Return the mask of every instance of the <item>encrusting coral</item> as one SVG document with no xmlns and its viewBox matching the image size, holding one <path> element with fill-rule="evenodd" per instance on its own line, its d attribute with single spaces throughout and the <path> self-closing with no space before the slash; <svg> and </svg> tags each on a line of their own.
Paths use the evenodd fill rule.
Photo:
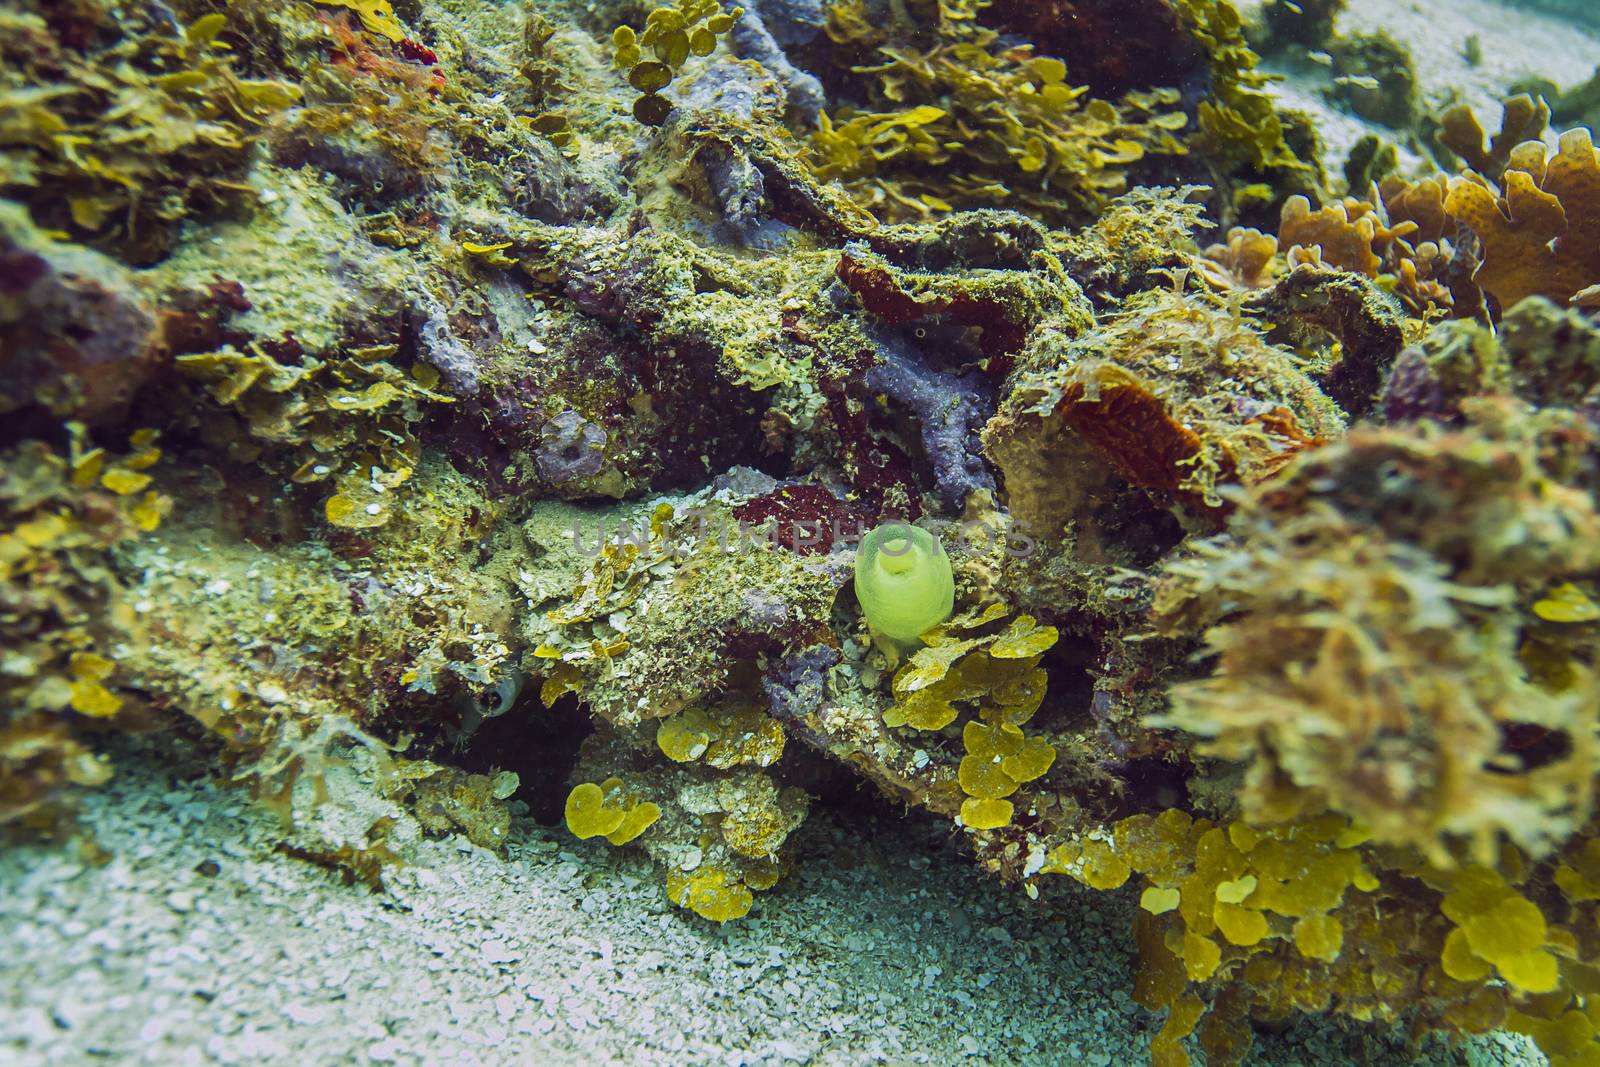
<svg viewBox="0 0 1600 1067">
<path fill-rule="evenodd" d="M 1593 796 L 1600 688 L 1600 328 L 1595 327 L 1600 159 L 1581 128 L 1546 146 L 1538 101 L 1512 98 L 1497 136 L 1448 111 L 1430 148 L 1464 173 L 1402 171 L 1375 143 L 1330 187 L 1305 120 L 1280 110 L 1249 42 L 1322 46 L 1339 4 L 1277 5 L 1265 39 L 1225 0 L 1053 4 L 688 2 L 656 8 L 248 0 L 110 5 L 78 0 L 0 14 L 0 518 L 0 823 L 35 832 L 69 827 L 72 795 L 113 772 L 102 734 L 137 730 L 195 752 L 283 817 L 283 852 L 377 888 L 407 847 L 383 831 L 328 841 L 316 815 L 356 779 L 412 812 L 424 830 L 502 850 L 531 811 L 592 849 L 637 848 L 661 868 L 659 894 L 689 921 L 732 922 L 780 901 L 812 801 L 856 782 L 946 825 L 985 870 L 1048 907 L 1067 907 L 1051 879 L 1139 895 L 1137 1001 L 1159 1014 L 1154 1063 L 1240 1062 L 1252 1030 L 1305 1010 L 1462 1035 L 1502 1027 L 1531 1035 L 1557 1065 L 1594 1060 L 1600 837 Z"/>
<path fill-rule="evenodd" d="M 5 377 L 0 382 L 0 411 L 10 414 L 37 404 L 58 416 L 94 421 L 122 416 L 135 391 L 150 377 L 162 352 L 163 331 L 155 309 L 134 284 L 132 273 L 114 260 L 94 250 L 51 238 L 34 225 L 21 205 L 0 202 L 0 265 L 6 280 L 0 287 L 0 326 L 6 330 Z"/>
<path fill-rule="evenodd" d="M 1340 436 L 1344 419 L 1288 353 L 1265 342 L 1250 321 L 1230 309 L 1171 291 L 1157 290 L 1127 304 L 1118 320 L 1080 339 L 1048 330 L 1040 331 L 1009 400 L 985 432 L 987 446 L 1004 471 L 1032 455 L 1089 456 L 1130 485 L 1169 494 L 1203 515 L 1224 507 L 1217 487 L 1233 481 L 1255 482 L 1277 471 L 1298 452 Z M 1062 499 L 1042 515 L 1018 514 L 1036 525 L 1064 522 L 1093 501 Z M 1095 483 L 1080 476 L 1048 489 L 1049 495 L 1086 497 Z"/>
</svg>

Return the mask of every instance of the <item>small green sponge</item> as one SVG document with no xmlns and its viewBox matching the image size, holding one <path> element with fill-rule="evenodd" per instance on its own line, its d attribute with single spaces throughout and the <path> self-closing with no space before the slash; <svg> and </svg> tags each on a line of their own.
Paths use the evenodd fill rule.
<svg viewBox="0 0 1600 1067">
<path fill-rule="evenodd" d="M 915 642 L 923 632 L 945 621 L 953 611 L 954 587 L 951 565 L 939 541 L 926 530 L 902 522 L 890 522 L 876 527 L 861 540 L 855 564 L 855 592 L 871 629 L 898 642 Z"/>
</svg>

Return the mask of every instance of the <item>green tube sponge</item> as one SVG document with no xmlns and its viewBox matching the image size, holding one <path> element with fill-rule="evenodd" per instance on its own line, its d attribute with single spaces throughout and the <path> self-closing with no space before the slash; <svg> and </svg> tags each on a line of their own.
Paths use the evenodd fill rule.
<svg viewBox="0 0 1600 1067">
<path fill-rule="evenodd" d="M 870 628 L 898 642 L 915 642 L 923 632 L 945 621 L 953 611 L 954 587 L 951 565 L 939 541 L 926 530 L 902 522 L 888 522 L 873 529 L 863 538 L 856 557 L 854 588 Z"/>
</svg>

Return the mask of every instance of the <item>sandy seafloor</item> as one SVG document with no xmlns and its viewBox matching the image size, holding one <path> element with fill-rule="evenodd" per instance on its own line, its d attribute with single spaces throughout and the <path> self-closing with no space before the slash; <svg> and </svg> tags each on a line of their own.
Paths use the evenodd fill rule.
<svg viewBox="0 0 1600 1067">
<path fill-rule="evenodd" d="M 9 1064 L 606 1064 L 950 1063 L 1128 1065 L 1147 1063 L 1152 1017 L 1132 1003 L 1131 896 L 1061 887 L 1036 904 L 969 866 L 940 829 L 919 820 L 817 813 L 801 831 L 797 870 L 740 922 L 716 928 L 666 904 L 659 875 L 643 856 L 520 820 L 505 860 L 461 840 L 424 840 L 405 818 L 394 835 L 407 862 L 378 894 L 275 851 L 285 836 L 273 816 L 159 752 L 119 751 L 117 780 L 86 801 L 83 834 L 110 855 L 90 858 L 79 844 L 13 848 L 0 855 L 0 1061 Z M 1498 86 L 1534 72 L 1570 86 L 1600 66 L 1600 31 L 1486 0 L 1352 0 L 1346 30 L 1385 28 L 1414 48 L 1425 96 L 1458 89 L 1492 128 Z M 1400 1038 L 1322 1018 L 1256 1040 L 1253 1065 L 1542 1064 L 1542 1056 L 1505 1034 L 1408 1051 Z M 1294 106 L 1317 110 L 1331 168 L 1369 125 L 1329 110 L 1319 93 L 1330 74 L 1295 70 L 1279 89 Z M 350 781 L 301 833 L 338 837 L 388 809 Z M 1485 62 L 1469 68 L 1461 46 L 1474 33 L 1484 42 Z"/>
<path fill-rule="evenodd" d="M 1147 1063 L 1152 1016 L 1132 1002 L 1131 894 L 1101 894 L 1066 883 L 1036 904 L 970 865 L 932 820 L 813 815 L 800 832 L 796 870 L 743 921 L 716 927 L 667 904 L 658 873 L 640 852 L 575 841 L 564 831 L 519 822 L 505 860 L 462 839 L 424 840 L 405 818 L 393 836 L 407 860 L 378 895 L 274 851 L 285 836 L 274 815 L 153 753 L 122 753 L 117 781 L 88 800 L 83 823 L 114 856 L 99 866 L 68 848 L 25 848 L 0 856 L 0 928 L 6 941 L 0 1034 L 7 1064 L 587 1064 L 1060 1064 L 1112 1067 Z M 1258 1041 L 1252 1065 L 1506 1065 L 1540 1062 L 1511 1037 L 1476 1040 L 1455 1051 L 1433 1041 L 1416 1060 L 1399 1041 L 1322 1018 Z M 340 837 L 386 810 L 343 770 L 333 779 L 334 797 L 301 832 Z"/>
<path fill-rule="evenodd" d="M 1486 131 L 1499 129 L 1500 107 L 1507 85 L 1532 76 L 1542 77 L 1568 90 L 1588 80 L 1600 65 L 1600 0 L 1596 0 L 1583 24 L 1545 12 L 1537 0 L 1525 6 L 1492 0 L 1352 0 L 1337 24 L 1344 34 L 1386 32 L 1409 47 L 1417 68 L 1419 92 L 1425 104 L 1444 105 L 1458 99 L 1471 107 Z M 1323 93 L 1333 85 L 1334 74 L 1328 67 L 1268 58 L 1263 68 L 1283 79 L 1273 88 L 1288 106 L 1313 114 L 1325 147 L 1324 162 L 1331 174 L 1338 174 L 1350 148 L 1369 132 L 1394 142 L 1394 131 L 1331 106 Z M 1475 66 L 1465 60 L 1466 41 L 1475 35 L 1479 40 L 1483 57 Z M 1402 144 L 1398 146 L 1403 164 L 1416 164 L 1419 158 Z M 1239 3 L 1241 11 L 1260 7 L 1260 0 Z"/>
</svg>

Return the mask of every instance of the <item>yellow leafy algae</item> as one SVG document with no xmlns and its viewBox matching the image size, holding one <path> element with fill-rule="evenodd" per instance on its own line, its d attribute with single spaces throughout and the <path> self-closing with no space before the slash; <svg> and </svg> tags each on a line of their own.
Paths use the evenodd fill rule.
<svg viewBox="0 0 1600 1067">
<path fill-rule="evenodd" d="M 963 739 L 968 754 L 961 760 L 958 771 L 958 779 L 963 790 L 968 796 L 983 800 L 1004 798 L 1017 791 L 1018 783 L 1003 771 L 1001 765 L 1003 758 L 1020 749 L 1022 741 L 1020 730 L 1011 735 L 1000 728 L 973 721 L 966 724 L 963 731 Z"/>
<path fill-rule="evenodd" d="M 1055 627 L 1038 627 L 1032 618 L 1020 617 L 1001 630 L 994 625 L 1010 613 L 1005 603 L 995 603 L 959 616 L 924 634 L 925 646 L 915 651 L 893 679 L 896 702 L 884 712 L 885 724 L 927 731 L 941 730 L 958 720 L 964 707 L 974 710 L 987 723 L 1025 724 L 1041 705 L 1047 686 L 1046 672 L 1039 667 L 1040 656 L 1058 640 Z M 1037 767 L 1042 751 L 1031 749 L 1022 767 Z M 1003 657 L 993 654 L 994 647 L 1008 641 L 1007 651 L 1018 654 Z"/>
<path fill-rule="evenodd" d="M 1147 886 L 1140 895 L 1140 906 L 1152 914 L 1159 915 L 1173 910 L 1177 908 L 1181 899 L 1181 892 L 1175 888 L 1163 888 L 1155 886 Z"/>
<path fill-rule="evenodd" d="M 138 638 L 138 623 L 115 568 L 108 565 L 108 550 L 156 528 L 173 503 L 167 496 L 146 488 L 153 476 L 137 472 L 143 492 L 116 493 L 117 477 L 156 463 L 155 431 L 134 431 L 126 456 L 89 444 L 87 428 L 71 421 L 65 427 L 69 451 L 63 456 L 36 439 L 0 451 L 0 603 L 0 645 L 5 649 L 0 674 L 0 829 L 55 830 L 70 816 L 69 798 L 72 787 L 99 785 L 110 776 L 109 766 L 79 739 L 84 719 L 108 719 L 121 713 L 128 702 L 116 682 L 123 650 Z"/>
<path fill-rule="evenodd" d="M 961 824 L 973 829 L 984 830 L 1000 828 L 1010 824 L 1014 811 L 1014 806 L 1010 801 L 1001 799 L 980 799 L 969 796 L 962 804 L 959 814 Z"/>
<path fill-rule="evenodd" d="M 1533 613 L 1543 620 L 1560 623 L 1586 623 L 1600 620 L 1600 607 L 1582 589 L 1571 583 L 1564 583 L 1553 588 L 1533 605 Z"/>
<path fill-rule="evenodd" d="M 736 879 L 731 879 L 728 873 L 720 867 L 708 866 L 691 873 L 674 870 L 667 874 L 667 896 L 675 904 L 684 907 L 709 920 L 719 923 L 745 917 L 753 904 L 753 896 L 748 886 Z"/>
<path fill-rule="evenodd" d="M 606 835 L 609 843 L 620 846 L 633 840 L 660 819 L 662 813 L 658 805 L 651 802 L 642 802 L 626 810 L 622 821 L 617 828 Z"/>
<path fill-rule="evenodd" d="M 151 476 L 124 469 L 108 470 L 100 480 L 105 487 L 122 496 L 126 496 L 140 491 L 150 484 Z"/>
<path fill-rule="evenodd" d="M 347 8 L 355 12 L 366 29 L 396 43 L 406 39 L 405 31 L 398 21 L 389 0 L 315 0 L 322 4 Z"/>
<path fill-rule="evenodd" d="M 616 832 L 623 824 L 627 813 L 620 807 L 608 806 L 605 801 L 605 795 L 600 785 L 593 783 L 581 783 L 570 792 L 565 805 L 565 821 L 569 831 L 581 839 L 608 835 Z"/>
<path fill-rule="evenodd" d="M 857 48 L 868 40 L 877 45 L 878 61 L 851 69 L 862 78 L 865 104 L 822 113 L 811 139 L 813 166 L 820 177 L 840 180 L 870 210 L 892 220 L 913 219 L 970 207 L 1010 207 L 1052 220 L 1085 213 L 1125 189 L 1124 167 L 1154 153 L 1179 154 L 1185 149 L 1175 134 L 1187 125 L 1174 89 L 1127 93 L 1119 102 L 1085 98 L 1087 90 L 1066 84 L 1067 65 L 1055 57 L 1033 55 L 1029 45 L 1015 45 L 973 18 L 971 5 L 944 4 L 904 36 L 887 40 L 859 3 L 838 3 L 830 6 L 828 32 L 834 41 Z"/>
<path fill-rule="evenodd" d="M 746 704 L 730 703 L 707 710 L 692 708 L 663 720 L 657 728 L 656 743 L 661 752 L 676 762 L 685 763 L 703 760 L 707 765 L 721 769 L 742 765 L 768 766 L 778 761 L 784 750 L 784 734 L 778 723 L 758 708 Z"/>
</svg>

